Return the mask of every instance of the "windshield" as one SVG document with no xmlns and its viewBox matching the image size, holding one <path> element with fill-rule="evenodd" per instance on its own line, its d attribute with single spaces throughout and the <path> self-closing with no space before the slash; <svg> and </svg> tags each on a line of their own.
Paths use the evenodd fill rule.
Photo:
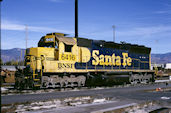
<svg viewBox="0 0 171 113">
<path fill-rule="evenodd" d="M 48 43 L 43 43 L 45 44 L 41 47 L 54 47 L 54 43 L 52 42 Z"/>
<path fill-rule="evenodd" d="M 56 48 L 58 49 L 58 43 L 55 39 L 54 37 L 42 37 L 39 42 L 38 45 L 38 47 L 44 47 L 53 48 L 51 47 Z"/>
</svg>

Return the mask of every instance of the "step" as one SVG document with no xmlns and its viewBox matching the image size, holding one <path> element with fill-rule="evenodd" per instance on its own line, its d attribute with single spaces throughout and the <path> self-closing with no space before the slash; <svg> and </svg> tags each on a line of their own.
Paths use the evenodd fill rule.
<svg viewBox="0 0 171 113">
<path fill-rule="evenodd" d="M 40 79 L 34 79 L 34 81 L 40 81 Z"/>
</svg>

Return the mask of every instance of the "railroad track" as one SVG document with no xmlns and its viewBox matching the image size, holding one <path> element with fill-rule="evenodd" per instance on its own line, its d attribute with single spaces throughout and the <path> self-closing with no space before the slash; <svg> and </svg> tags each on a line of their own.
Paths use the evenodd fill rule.
<svg viewBox="0 0 171 113">
<path fill-rule="evenodd" d="M 114 110 L 115 108 L 119 109 L 118 108 L 126 106 L 130 107 L 130 105 L 134 105 L 136 106 L 142 104 L 149 106 L 151 106 L 152 102 L 156 110 L 155 105 L 162 107 L 161 106 L 167 105 L 167 108 L 171 107 L 171 98 L 170 94 L 171 90 L 171 85 L 170 81 L 166 86 L 166 84 L 161 82 L 158 82 L 154 84 L 147 84 L 123 86 L 107 87 L 85 88 L 86 87 L 79 89 L 68 89 L 68 88 L 64 90 L 46 89 L 46 91 L 41 92 L 40 90 L 36 90 L 37 92 L 27 93 L 29 92 L 18 93 L 11 95 L 7 95 L 1 96 L 1 103 L 3 111 L 7 111 L 11 110 L 14 112 L 19 112 L 30 111 L 34 113 L 39 112 L 44 112 L 44 110 L 48 112 L 61 112 L 61 110 L 66 113 L 74 113 L 76 112 L 81 113 L 82 110 L 88 113 L 94 109 L 94 110 L 98 111 L 103 108 L 103 110 Z M 62 109 L 60 109 L 60 106 L 62 106 Z M 156 90 L 156 89 L 161 89 L 157 91 Z M 81 105 L 79 107 L 79 104 L 83 104 Z M 160 103 L 158 104 L 155 103 Z"/>
<path fill-rule="evenodd" d="M 13 93 L 12 95 L 6 95 L 2 96 L 2 104 L 8 104 L 24 102 L 36 101 L 40 101 L 49 99 L 60 98 L 72 97 L 83 96 L 97 96 L 98 94 L 101 95 L 112 95 L 113 92 L 114 94 L 118 91 L 120 91 L 122 92 L 115 95 L 119 95 L 118 94 L 124 95 L 130 93 L 130 91 L 132 92 L 136 92 L 136 91 L 140 92 L 141 91 L 155 89 L 161 87 L 159 88 L 164 88 L 171 87 L 171 83 L 167 84 L 167 85 L 164 83 L 154 83 L 156 84 L 145 85 L 127 86 L 108 87 L 107 88 L 103 87 L 93 88 L 85 88 L 77 89 L 59 90 L 51 89 L 43 90 L 39 90 L 35 92 L 30 90 L 26 90 L 22 92 Z"/>
<path fill-rule="evenodd" d="M 59 88 L 50 88 L 46 89 L 48 88 L 34 89 L 36 90 L 31 89 L 21 90 L 16 89 L 11 85 L 15 85 L 14 84 L 10 85 L 13 87 L 7 87 L 6 90 L 1 92 L 1 95 L 11 95 L 26 94 L 37 94 L 41 93 L 54 92 L 59 92 L 74 91 L 78 91 L 91 90 L 102 89 L 117 88 L 133 87 L 136 87 L 134 86 L 138 87 L 151 85 L 156 84 L 165 83 L 166 85 L 170 83 L 169 82 L 171 83 L 171 81 L 169 80 L 156 80 L 156 82 L 154 83 L 147 83 L 149 84 L 145 83 L 135 84 L 130 84 L 116 85 L 109 87 L 105 86 L 107 87 L 79 87 L 81 88 L 75 87 Z"/>
</svg>

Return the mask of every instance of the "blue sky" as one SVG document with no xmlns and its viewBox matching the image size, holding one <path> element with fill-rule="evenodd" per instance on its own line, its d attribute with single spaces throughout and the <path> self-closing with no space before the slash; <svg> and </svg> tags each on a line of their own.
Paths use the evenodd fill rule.
<svg viewBox="0 0 171 113">
<path fill-rule="evenodd" d="M 113 40 L 113 32 L 112 25 L 116 25 L 116 42 L 124 41 L 128 43 L 143 45 L 147 46 L 152 48 L 152 53 L 164 53 L 171 52 L 171 0 L 78 0 L 79 8 L 79 36 L 91 39 L 111 41 Z M 28 25 L 28 47 L 36 47 L 38 42 L 41 37 L 47 33 L 54 32 L 60 32 L 70 34 L 70 36 L 74 36 L 74 0 L 4 0 L 1 4 L 1 49 L 20 48 L 25 48 L 25 26 Z"/>
</svg>

